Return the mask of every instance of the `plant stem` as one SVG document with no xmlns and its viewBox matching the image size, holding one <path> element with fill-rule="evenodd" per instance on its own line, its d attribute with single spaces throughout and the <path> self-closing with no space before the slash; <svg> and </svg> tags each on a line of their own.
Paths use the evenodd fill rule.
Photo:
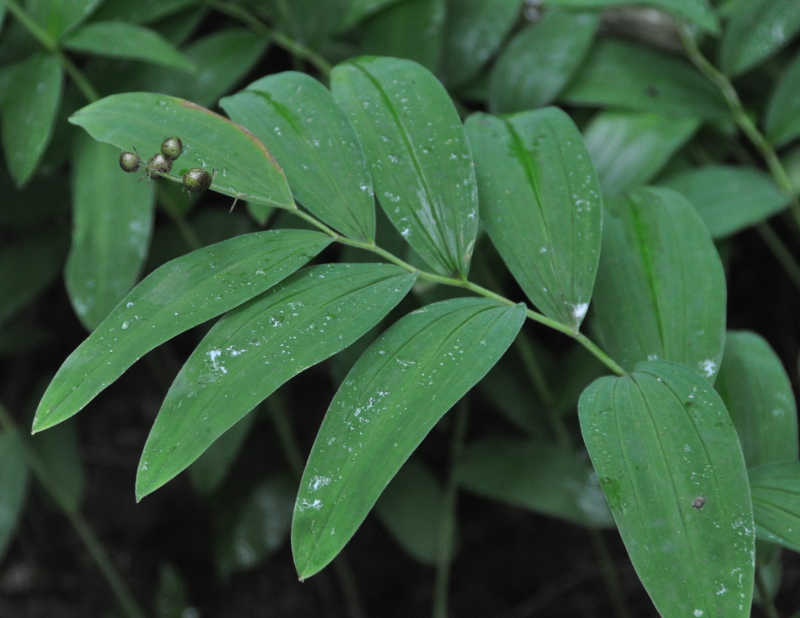
<svg viewBox="0 0 800 618">
<path fill-rule="evenodd" d="M 87 100 L 91 103 L 100 99 L 99 94 L 83 73 L 59 47 L 58 42 L 45 30 L 14 0 L 6 0 L 6 5 L 9 11 L 39 42 L 48 52 L 53 53 L 70 76 L 75 84 Z"/>
<path fill-rule="evenodd" d="M 308 62 L 324 75 L 329 76 L 332 70 L 332 65 L 319 54 L 291 37 L 275 29 L 268 26 L 242 7 L 217 0 L 205 0 L 209 7 L 237 19 L 249 27 L 255 32 L 269 37 L 278 45 L 290 53 L 295 57 Z"/>
<path fill-rule="evenodd" d="M 432 618 L 447 618 L 448 598 L 454 539 L 458 485 L 456 474 L 456 470 L 463 454 L 469 410 L 467 396 L 461 400 L 456 411 L 455 422 L 452 432 L 450 459 L 450 468 L 444 491 L 436 553 L 436 575 L 435 579 L 432 612 Z"/>
<path fill-rule="evenodd" d="M 770 618 L 780 618 L 774 603 L 774 600 L 770 597 L 766 582 L 763 576 L 763 570 L 757 566 L 755 576 L 755 584 L 758 591 L 765 614 Z"/>
<path fill-rule="evenodd" d="M 702 54 L 692 33 L 685 26 L 678 29 L 687 55 L 692 62 L 710 82 L 716 86 L 726 101 L 736 123 L 743 132 L 762 155 L 774 179 L 780 188 L 788 193 L 791 197 L 791 203 L 790 207 L 796 224 L 800 227 L 800 202 L 786 171 L 775 151 L 747 114 L 736 91 L 729 78 L 720 71 Z"/>
<path fill-rule="evenodd" d="M 598 556 L 604 582 L 609 593 L 614 610 L 617 618 L 630 618 L 630 614 L 628 610 L 624 595 L 619 585 L 617 573 L 606 543 L 600 531 L 595 529 L 590 529 L 590 534 L 595 551 Z"/>
<path fill-rule="evenodd" d="M 781 264 L 798 289 L 800 289 L 800 267 L 792 254 L 786 247 L 779 237 L 768 223 L 762 223 L 757 226 L 757 230 L 776 258 Z"/>
<path fill-rule="evenodd" d="M 144 618 L 145 614 L 139 606 L 120 575 L 104 551 L 101 543 L 88 523 L 78 511 L 67 507 L 62 499 L 56 482 L 52 477 L 49 469 L 27 443 L 23 441 L 25 452 L 26 460 L 31 470 L 39 482 L 57 506 L 68 519 L 113 592 L 121 610 L 127 618 Z M 0 426 L 5 431 L 19 431 L 15 422 L 2 403 L 0 403 Z"/>
</svg>

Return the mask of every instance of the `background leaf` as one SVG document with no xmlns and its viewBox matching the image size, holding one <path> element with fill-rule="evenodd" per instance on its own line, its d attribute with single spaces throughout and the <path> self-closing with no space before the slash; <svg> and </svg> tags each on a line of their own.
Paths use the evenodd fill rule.
<svg viewBox="0 0 800 618">
<path fill-rule="evenodd" d="M 753 507 L 756 525 L 756 532 L 759 539 L 780 545 L 796 552 L 800 550 L 800 462 L 792 461 L 764 465 L 749 471 L 750 488 L 752 495 Z"/>
<path fill-rule="evenodd" d="M 233 196 L 246 194 L 249 201 L 261 201 L 271 206 L 293 209 L 294 203 L 283 172 L 261 142 L 248 131 L 227 119 L 185 100 L 151 93 L 125 93 L 107 97 L 80 110 L 70 117 L 70 122 L 82 127 L 94 138 L 126 150 L 136 147 L 145 160 L 158 151 L 165 137 L 174 135 L 183 139 L 184 153 L 175 164 L 174 173 L 179 174 L 185 169 L 200 167 L 218 171 L 212 189 Z"/>
<path fill-rule="evenodd" d="M 671 117 L 648 113 L 604 111 L 595 115 L 584 131 L 584 138 L 597 171 L 604 196 L 609 196 L 621 193 L 646 183 L 657 174 L 684 143 L 688 141 L 700 126 L 699 119 L 687 117 Z"/>
<path fill-rule="evenodd" d="M 29 479 L 29 475 L 24 443 L 22 437 L 18 431 L 5 430 L 0 432 L 0 561 L 4 557 L 16 531 L 18 523 L 25 505 Z"/>
<path fill-rule="evenodd" d="M 481 72 L 482 67 L 496 51 L 516 21 L 520 10 L 521 0 L 450 0 L 447 4 L 447 14 L 444 30 L 444 47 L 441 70 L 445 83 L 452 88 L 468 82 Z"/>
<path fill-rule="evenodd" d="M 433 72 L 438 72 L 442 58 L 444 29 L 446 11 L 445 0 L 404 0 L 391 4 L 364 22 L 361 27 L 361 49 L 364 53 L 405 59 L 416 62 Z"/>
<path fill-rule="evenodd" d="M 601 378 L 588 387 L 580 399 L 579 410 L 582 434 L 633 565 L 661 616 L 750 616 L 750 603 L 753 591 L 755 543 L 753 518 L 745 464 L 735 430 L 723 403 L 706 380 L 690 369 L 677 363 L 651 362 L 639 364 L 630 376 Z"/>
<path fill-rule="evenodd" d="M 416 63 L 392 58 L 360 58 L 336 67 L 331 78 L 333 94 L 353 122 L 367 155 L 377 196 L 393 224 L 420 256 L 440 273 L 466 278 L 477 232 L 478 214 L 477 186 L 468 143 L 460 120 L 446 91 L 432 74 Z"/>
<path fill-rule="evenodd" d="M 25 9 L 34 20 L 40 24 L 53 39 L 57 39 L 85 20 L 103 0 L 26 0 Z"/>
<path fill-rule="evenodd" d="M 305 470 L 296 502 L 292 528 L 292 545 L 298 574 L 302 580 L 316 573 L 329 563 L 353 535 L 393 476 L 434 425 L 500 358 L 521 328 L 525 315 L 524 305 L 508 307 L 486 299 L 460 298 L 427 306 L 401 319 L 374 342 L 353 368 L 332 402 L 317 436 Z"/>
<path fill-rule="evenodd" d="M 796 461 L 798 457 L 797 411 L 791 384 L 780 360 L 764 339 L 754 333 L 743 331 L 732 331 L 727 334 L 723 360 L 715 386 L 727 408 L 736 427 L 748 467 L 752 468 L 773 462 Z"/>
<path fill-rule="evenodd" d="M 136 492 L 138 500 L 170 480 L 195 460 L 224 432 L 289 379 L 345 348 L 378 323 L 408 293 L 417 275 L 389 264 L 330 264 L 302 270 L 267 293 L 230 312 L 216 323 L 190 356 L 169 390 L 143 450 L 137 477 Z"/>
<path fill-rule="evenodd" d="M 9 244 L 0 251 L 0 306 L 0 325 L 37 296 L 59 276 L 66 253 L 65 239 L 47 234 L 40 235 Z"/>
<path fill-rule="evenodd" d="M 93 330 L 132 288 L 138 277 L 148 250 L 153 224 L 154 192 L 147 184 L 130 182 L 120 174 L 118 149 L 92 140 L 87 134 L 77 136 L 73 159 L 73 222 L 72 245 L 65 269 L 65 282 L 74 309 L 87 330 Z"/>
<path fill-rule="evenodd" d="M 733 76 L 742 74 L 760 63 L 790 42 L 800 28 L 800 12 L 794 0 L 754 0 L 738 5 L 725 29 L 720 46 L 720 63 L 724 71 Z"/>
<path fill-rule="evenodd" d="M 632 192 L 625 198 L 607 202 L 602 247 L 594 297 L 595 320 L 593 324 L 603 342 L 605 350 L 622 366 L 629 369 L 639 362 L 647 360 L 667 360 L 685 363 L 712 381 L 718 371 L 724 347 L 726 294 L 724 273 L 716 250 L 701 220 L 690 204 L 681 195 L 666 189 L 644 188 Z"/>
<path fill-rule="evenodd" d="M 23 187 L 32 176 L 50 140 L 62 93 L 63 76 L 60 64 L 56 56 L 52 55 L 36 54 L 15 67 L 7 87 L 15 96 L 5 96 L 2 103 L 2 139 L 5 158 L 10 172 L 18 188 Z"/>
<path fill-rule="evenodd" d="M 716 119 L 723 119 L 729 116 L 727 105 L 717 89 L 698 71 L 687 60 L 643 44 L 616 39 L 597 40 L 568 87 L 560 98 L 573 105 L 605 106 L 678 116 L 687 116 Z"/>
<path fill-rule="evenodd" d="M 496 248 L 527 295 L 541 312 L 577 331 L 588 309 L 598 264 L 602 224 L 602 203 L 599 184 L 588 152 L 576 127 L 564 112 L 553 107 L 499 118 L 477 113 L 466 122 L 471 145 L 475 151 L 484 224 Z"/>
<path fill-rule="evenodd" d="M 256 414 L 251 414 L 244 417 L 216 440 L 188 469 L 189 477 L 194 488 L 200 493 L 207 496 L 215 492 L 225 479 L 251 429 L 256 418 Z"/>
<path fill-rule="evenodd" d="M 74 422 L 63 424 L 45 433 L 33 437 L 30 442 L 31 448 L 39 457 L 46 468 L 47 489 L 49 494 L 61 509 L 68 513 L 78 513 L 83 499 L 86 479 L 79 444 L 77 428 Z"/>
<path fill-rule="evenodd" d="M 762 221 L 786 208 L 789 203 L 789 196 L 780 190 L 771 176 L 759 170 L 742 166 L 728 166 L 716 165 L 688 170 L 670 178 L 661 184 L 680 193 L 689 200 L 698 212 L 712 237 L 716 239 L 723 238 Z"/>
<path fill-rule="evenodd" d="M 800 52 L 795 58 L 785 69 L 768 101 L 768 105 L 764 121 L 767 139 L 776 147 L 784 145 L 800 135 Z"/>
<path fill-rule="evenodd" d="M 719 32 L 719 25 L 714 11 L 707 0 L 638 0 L 635 4 L 654 8 L 665 12 L 682 19 L 687 19 L 705 31 L 715 33 Z M 597 10 L 622 5 L 631 5 L 630 0 L 548 0 L 547 4 L 551 6 L 566 7 L 582 9 L 593 9 Z"/>
<path fill-rule="evenodd" d="M 164 265 L 152 273 L 131 291 L 86 340 L 64 362 L 40 402 L 33 425 L 34 432 L 43 430 L 74 415 L 145 353 L 184 331 L 229 310 L 268 289 L 311 259 L 331 242 L 331 238 L 316 232 L 296 230 L 277 230 L 240 236 L 185 255 Z"/>
<path fill-rule="evenodd" d="M 310 76 L 295 72 L 286 72 L 256 81 L 244 91 L 222 100 L 221 105 L 232 119 L 245 126 L 270 149 L 284 169 L 295 197 L 303 206 L 350 238 L 374 242 L 375 226 L 374 193 L 365 155 L 354 129 L 328 89 Z"/>
<path fill-rule="evenodd" d="M 149 29 L 124 22 L 93 22 L 78 29 L 64 40 L 63 45 L 69 49 L 94 55 L 117 57 L 139 60 L 187 71 L 194 72 L 196 68 L 187 58 L 157 33 Z"/>
<path fill-rule="evenodd" d="M 243 28 L 227 28 L 210 34 L 188 44 L 183 51 L 184 55 L 197 67 L 197 71 L 193 73 L 138 63 L 120 61 L 98 60 L 93 61 L 89 75 L 108 93 L 123 91 L 137 91 L 156 92 L 185 99 L 206 107 L 214 106 L 220 97 L 228 92 L 248 73 L 253 69 L 269 47 L 269 39 Z"/>
<path fill-rule="evenodd" d="M 599 15 L 588 13 L 574 13 L 556 10 L 547 10 L 539 21 L 518 32 L 501 53 L 491 72 L 489 90 L 489 107 L 495 113 L 505 113 L 526 110 L 547 105 L 555 99 L 574 75 L 589 48 L 599 21 Z"/>
<path fill-rule="evenodd" d="M 487 438 L 470 445 L 458 467 L 458 480 L 465 489 L 487 498 L 520 506 L 535 512 L 593 528 L 613 527 L 613 520 L 595 474 L 587 461 L 580 461 L 578 454 L 542 440 L 535 441 L 506 438 Z"/>
<path fill-rule="evenodd" d="M 447 543 L 447 550 L 443 553 L 450 559 L 454 551 L 453 538 L 442 539 L 442 519 L 446 516 L 444 494 L 436 477 L 423 465 L 414 459 L 410 459 L 400 469 L 383 492 L 375 505 L 375 513 L 395 541 L 412 557 L 423 564 L 434 566 L 441 557 L 440 544 Z"/>
</svg>

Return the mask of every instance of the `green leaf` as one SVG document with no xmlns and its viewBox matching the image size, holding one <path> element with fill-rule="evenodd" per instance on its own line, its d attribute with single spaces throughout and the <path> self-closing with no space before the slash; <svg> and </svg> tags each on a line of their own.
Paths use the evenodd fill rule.
<svg viewBox="0 0 800 618">
<path fill-rule="evenodd" d="M 383 9 L 361 25 L 361 52 L 368 54 L 401 58 L 416 62 L 433 72 L 438 72 L 441 62 L 444 43 L 444 28 L 446 12 L 445 0 L 403 0 Z"/>
<path fill-rule="evenodd" d="M 414 62 L 391 58 L 361 58 L 335 67 L 331 78 L 333 94 L 352 121 L 364 147 L 370 166 L 376 194 L 392 223 L 426 262 L 443 274 L 466 278 L 477 232 L 478 218 L 478 196 L 471 154 L 461 122 L 448 94 L 433 74 Z"/>
<path fill-rule="evenodd" d="M 632 192 L 625 198 L 607 202 L 601 255 L 594 296 L 595 319 L 594 326 L 604 344 L 604 349 L 625 368 L 632 368 L 636 363 L 647 360 L 664 360 L 684 363 L 713 382 L 722 357 L 725 337 L 726 288 L 723 269 L 713 242 L 699 217 L 690 204 L 680 195 L 667 189 L 644 188 Z"/>
<path fill-rule="evenodd" d="M 29 15 L 44 28 L 47 33 L 54 39 L 58 39 L 66 33 L 89 17 L 102 0 L 26 0 L 25 8 Z"/>
<path fill-rule="evenodd" d="M 280 13 L 287 18 L 280 26 L 299 42 L 315 49 L 321 48 L 338 26 L 349 0 L 292 0 L 292 2 L 285 5 L 287 9 L 285 14 L 279 9 Z"/>
<path fill-rule="evenodd" d="M 465 489 L 487 498 L 523 507 L 535 512 L 593 528 L 613 527 L 613 520 L 595 474 L 586 461 L 581 461 L 576 453 L 548 442 L 505 438 L 490 438 L 479 441 L 469 447 L 458 467 L 458 481 Z"/>
<path fill-rule="evenodd" d="M 691 116 L 714 119 L 727 118 L 729 113 L 726 103 L 716 88 L 686 60 L 677 56 L 659 51 L 652 47 L 637 43 L 612 39 L 604 39 L 597 41 L 569 86 L 562 95 L 561 99 L 573 105 L 606 106 L 678 116 Z"/>
<path fill-rule="evenodd" d="M 800 11 L 795 0 L 754 0 L 739 5 L 725 28 L 720 47 L 720 63 L 724 71 L 732 76 L 737 76 L 756 66 L 790 42 L 800 28 Z"/>
<path fill-rule="evenodd" d="M 41 231 L 36 236 L 5 246 L 0 253 L 0 309 L 0 325 L 34 299 L 58 277 L 62 268 L 66 252 L 65 240 L 62 235 L 55 236 Z"/>
<path fill-rule="evenodd" d="M 600 10 L 611 7 L 629 5 L 634 4 L 658 9 L 680 19 L 686 19 L 707 32 L 719 33 L 719 23 L 714 11 L 707 0 L 638 0 L 634 3 L 630 0 L 547 0 L 548 7 L 563 7 L 568 8 Z"/>
<path fill-rule="evenodd" d="M 140 24 L 153 22 L 173 14 L 187 7 L 197 4 L 197 0 L 138 0 L 134 2 L 103 2 L 94 15 L 94 19 L 106 21 L 111 20 Z"/>
<path fill-rule="evenodd" d="M 457 87 L 470 81 L 480 72 L 483 66 L 497 50 L 515 23 L 520 10 L 521 0 L 447 0 L 447 15 L 444 30 L 444 49 L 442 59 L 442 72 L 449 87 Z"/>
<path fill-rule="evenodd" d="M 30 442 L 31 447 L 45 466 L 47 475 L 47 488 L 50 496 L 65 512 L 73 514 L 79 512 L 84 493 L 86 482 L 84 469 L 79 446 L 77 428 L 74 422 L 63 424 L 43 434 L 34 436 Z"/>
<path fill-rule="evenodd" d="M 435 566 L 444 554 L 449 560 L 453 553 L 453 538 L 442 540 L 443 523 L 442 519 L 446 516 L 444 495 L 441 487 L 435 476 L 423 465 L 411 458 L 402 467 L 388 485 L 375 505 L 375 513 L 397 543 L 412 557 L 423 564 Z M 441 552 L 439 545 L 443 542 L 447 544 L 446 551 Z"/>
<path fill-rule="evenodd" d="M 149 65 L 115 62 L 96 79 L 106 85 L 106 92 L 131 91 L 157 92 L 186 99 L 206 107 L 214 106 L 220 97 L 228 93 L 248 73 L 254 68 L 269 46 L 269 39 L 244 28 L 229 28 L 212 33 L 189 44 L 182 52 L 199 69 L 193 73 Z"/>
<path fill-rule="evenodd" d="M 345 8 L 339 24 L 339 30 L 343 32 L 353 27 L 367 17 L 379 11 L 388 6 L 399 2 L 401 0 L 349 0 Z"/>
<path fill-rule="evenodd" d="M 79 134 L 73 156 L 73 222 L 72 245 L 65 269 L 65 281 L 72 305 L 87 330 L 92 331 L 132 288 L 140 274 L 150 241 L 153 223 L 154 193 L 151 187 L 121 178 L 118 149 L 95 141 L 85 134 Z"/>
<path fill-rule="evenodd" d="M 18 430 L 2 430 L 0 434 L 0 561 L 3 558 L 14 536 L 25 505 L 29 479 L 24 442 Z"/>
<path fill-rule="evenodd" d="M 491 72 L 489 88 L 489 108 L 496 113 L 515 112 L 544 106 L 552 102 L 571 79 L 583 60 L 592 42 L 600 15 L 547 10 L 540 21 L 520 31 L 510 42 L 500 55 Z"/>
<path fill-rule="evenodd" d="M 427 306 L 404 317 L 377 339 L 355 365 L 333 400 L 317 436 L 305 470 L 296 502 L 292 528 L 292 544 L 296 567 L 301 579 L 311 576 L 326 566 L 351 538 L 393 476 L 440 418 L 494 365 L 511 343 L 521 327 L 525 317 L 525 305 L 507 306 L 482 298 L 460 298 Z"/>
<path fill-rule="evenodd" d="M 36 54 L 15 66 L 7 87 L 14 95 L 4 97 L 2 108 L 2 139 L 5 158 L 11 174 L 18 188 L 23 187 L 32 176 L 51 138 L 62 92 L 63 75 L 59 61 L 55 55 Z"/>
<path fill-rule="evenodd" d="M 268 205 L 290 209 L 295 208 L 285 176 L 264 145 L 247 130 L 225 118 L 186 100 L 150 93 L 125 93 L 107 97 L 78 111 L 70 117 L 70 122 L 84 128 L 94 138 L 126 150 L 136 147 L 143 158 L 147 159 L 154 153 L 159 152 L 161 143 L 166 136 L 174 135 L 183 139 L 184 153 L 176 163 L 175 172 L 195 167 L 212 169 L 218 172 L 212 187 L 215 191 L 236 197 L 246 195 L 249 201 L 260 201 Z"/>
<path fill-rule="evenodd" d="M 759 539 L 780 545 L 796 552 L 800 551 L 800 462 L 794 461 L 768 464 L 749 470 L 750 489 L 752 496 L 753 508 L 756 526 L 756 534 Z"/>
<path fill-rule="evenodd" d="M 764 339 L 754 333 L 743 331 L 732 331 L 727 334 L 724 356 L 715 386 L 726 406 L 737 429 L 748 468 L 752 468 L 774 462 L 798 460 L 798 432 L 797 411 L 790 381 L 779 358 Z"/>
<path fill-rule="evenodd" d="M 749 617 L 753 590 L 755 543 L 753 518 L 745 464 L 735 430 L 722 401 L 707 381 L 690 369 L 677 363 L 642 362 L 630 376 L 601 378 L 588 387 L 579 401 L 579 415 L 583 437 L 634 567 L 661 616 L 702 616 Z"/>
<path fill-rule="evenodd" d="M 233 120 L 245 126 L 270 149 L 284 170 L 296 199 L 311 212 L 350 238 L 374 242 L 375 226 L 374 195 L 366 158 L 354 129 L 328 89 L 310 76 L 295 72 L 286 72 L 261 79 L 234 96 L 223 99 L 220 104 Z"/>
<path fill-rule="evenodd" d="M 150 29 L 122 22 L 93 22 L 78 29 L 64 40 L 64 46 L 71 50 L 95 55 L 139 60 L 191 72 L 196 72 L 196 66 L 160 35 Z"/>
<path fill-rule="evenodd" d="M 597 171 L 604 195 L 608 196 L 618 194 L 648 182 L 660 171 L 678 149 L 688 141 L 700 126 L 700 119 L 688 117 L 672 117 L 649 113 L 604 111 L 596 114 L 584 131 L 585 141 Z"/>
<path fill-rule="evenodd" d="M 189 478 L 193 486 L 201 495 L 208 496 L 215 492 L 225 479 L 251 429 L 257 415 L 253 414 L 244 417 L 216 440 L 188 469 Z"/>
<path fill-rule="evenodd" d="M 471 145 L 475 153 L 484 224 L 496 248 L 529 298 L 542 313 L 577 331 L 588 309 L 598 264 L 602 224 L 602 202 L 599 185 L 589 154 L 577 129 L 569 117 L 559 109 L 552 107 L 500 118 L 478 113 L 470 117 L 466 125 Z"/>
<path fill-rule="evenodd" d="M 762 221 L 786 208 L 791 198 L 779 188 L 768 174 L 756 169 L 737 166 L 728 166 L 716 165 L 686 171 L 670 178 L 661 184 L 680 193 L 692 203 L 702 219 L 712 237 L 718 239 L 726 237 Z"/>
<path fill-rule="evenodd" d="M 262 562 L 283 545 L 289 535 L 296 484 L 286 475 L 275 475 L 257 486 L 245 499 L 242 504 L 234 506 L 232 517 L 224 517 L 224 525 L 219 526 L 215 549 L 218 568 L 224 578 L 235 571 L 250 569 Z"/>
<path fill-rule="evenodd" d="M 233 308 L 268 289 L 310 260 L 331 242 L 331 238 L 316 232 L 294 230 L 278 230 L 244 235 L 198 250 L 169 262 L 152 273 L 131 291 L 87 339 L 65 361 L 42 398 L 33 423 L 33 431 L 41 431 L 74 415 L 145 353 L 178 334 Z"/>
<path fill-rule="evenodd" d="M 171 386 L 145 445 L 137 475 L 136 492 L 138 500 L 168 482 L 196 459 L 224 432 L 289 379 L 348 346 L 375 325 L 407 294 L 417 275 L 389 264 L 328 264 L 300 271 L 279 286 L 232 311 L 218 321 L 191 355 Z"/>
<path fill-rule="evenodd" d="M 776 147 L 783 146 L 800 135 L 800 54 L 797 54 L 794 59 L 785 69 L 779 78 L 775 89 L 769 98 L 764 122 L 767 139 Z"/>
</svg>

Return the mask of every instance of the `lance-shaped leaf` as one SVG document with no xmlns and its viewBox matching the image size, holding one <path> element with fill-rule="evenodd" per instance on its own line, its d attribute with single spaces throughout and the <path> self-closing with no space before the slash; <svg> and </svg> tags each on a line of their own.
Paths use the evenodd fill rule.
<svg viewBox="0 0 800 618">
<path fill-rule="evenodd" d="M 757 537 L 762 540 L 781 545 L 795 551 L 800 551 L 800 462 L 793 461 L 789 462 L 772 463 L 749 470 L 749 475 Z"/>
<path fill-rule="evenodd" d="M 0 434 L 0 560 L 4 557 L 7 549 L 15 534 L 19 520 L 24 509 L 29 480 L 29 474 L 23 438 L 18 430 L 3 430 Z"/>
<path fill-rule="evenodd" d="M 461 122 L 448 94 L 433 74 L 414 62 L 399 59 L 363 57 L 336 67 L 331 78 L 333 94 L 353 122 L 367 155 L 377 196 L 390 219 L 411 246 L 437 271 L 450 276 L 466 278 L 477 232 L 478 214 L 478 196 L 471 154 Z"/>
<path fill-rule="evenodd" d="M 570 12 L 548 9 L 541 18 L 515 35 L 502 52 L 491 71 L 489 89 L 489 105 L 492 112 L 505 113 L 533 109 L 550 104 L 570 81 L 590 48 L 599 20 L 599 14 Z"/>
<path fill-rule="evenodd" d="M 598 40 L 561 98 L 571 104 L 622 108 L 678 116 L 690 116 L 714 119 L 725 119 L 730 115 L 725 101 L 715 86 L 685 59 L 673 54 L 659 51 L 651 45 L 609 38 Z"/>
<path fill-rule="evenodd" d="M 715 13 L 708 0 L 640 0 L 635 4 L 654 8 L 668 13 L 680 19 L 687 19 L 703 30 L 714 33 L 719 32 L 719 24 Z M 621 5 L 628 5 L 632 4 L 630 0 L 548 0 L 547 5 L 554 7 L 593 10 L 599 10 Z"/>
<path fill-rule="evenodd" d="M 466 489 L 484 497 L 520 506 L 544 514 L 589 527 L 596 528 L 613 526 L 613 520 L 593 470 L 586 459 L 569 449 L 541 440 L 523 440 L 507 438 L 488 438 L 471 445 L 459 465 L 457 473 L 460 484 Z"/>
<path fill-rule="evenodd" d="M 752 68 L 776 52 L 791 41 L 800 28 L 800 13 L 796 0 L 752 0 L 748 2 L 741 2 L 736 5 L 735 11 L 725 29 L 720 48 L 720 62 L 724 71 L 733 76 L 739 75 Z"/>
<path fill-rule="evenodd" d="M 723 359 L 715 387 L 727 407 L 737 429 L 748 468 L 752 468 L 774 462 L 798 460 L 798 432 L 797 411 L 790 381 L 779 358 L 764 339 L 754 333 L 743 331 L 734 331 L 727 334 Z"/>
<path fill-rule="evenodd" d="M 123 299 L 89 337 L 64 362 L 42 398 L 34 418 L 33 431 L 40 431 L 69 418 L 80 410 L 144 354 L 180 333 L 233 308 L 268 289 L 306 263 L 330 243 L 332 238 L 316 232 L 295 230 L 279 230 L 244 235 L 190 253 L 165 264 L 149 275 Z"/>
<path fill-rule="evenodd" d="M 660 171 L 680 147 L 692 137 L 702 122 L 696 117 L 676 117 L 650 113 L 603 111 L 596 115 L 584 130 L 585 142 L 594 162 L 604 195 L 609 196 L 618 194 L 646 183 Z"/>
<path fill-rule="evenodd" d="M 417 275 L 393 265 L 381 264 L 329 264 L 300 271 L 276 288 L 229 313 L 217 322 L 191 355 L 171 386 L 145 445 L 137 475 L 136 494 L 139 499 L 166 483 L 195 460 L 222 434 L 290 378 L 345 348 L 378 323 L 409 291 Z"/>
<path fill-rule="evenodd" d="M 375 220 L 373 189 L 365 155 L 354 129 L 328 89 L 310 76 L 295 72 L 286 72 L 258 80 L 240 93 L 222 100 L 221 105 L 232 119 L 245 126 L 268 147 L 283 167 L 296 199 L 311 212 L 349 237 L 374 242 Z"/>
<path fill-rule="evenodd" d="M 70 117 L 70 122 L 82 127 L 97 140 L 112 144 L 123 150 L 130 150 L 135 147 L 145 160 L 158 151 L 166 136 L 179 136 L 183 142 L 183 155 L 174 163 L 173 174 L 180 174 L 187 169 L 199 167 L 217 171 L 212 189 L 221 193 L 287 209 L 295 208 L 284 174 L 264 145 L 245 128 L 219 115 L 185 100 L 158 94 L 135 92 L 109 96 L 78 111 Z"/>
<path fill-rule="evenodd" d="M 194 73 L 196 69 L 195 65 L 163 37 L 153 30 L 132 24 L 118 21 L 90 23 L 73 32 L 64 40 L 63 45 L 69 49 L 94 55 L 140 60 Z"/>
<path fill-rule="evenodd" d="M 479 113 L 469 118 L 467 129 L 476 160 L 484 224 L 495 246 L 528 297 L 541 312 L 577 331 L 588 309 L 598 264 L 602 233 L 602 203 L 600 187 L 590 157 L 579 132 L 568 116 L 558 108 L 547 108 L 500 118 Z"/>
<path fill-rule="evenodd" d="M 697 373 L 678 363 L 642 362 L 630 376 L 601 378 L 588 387 L 579 400 L 579 415 L 583 437 L 636 572 L 662 616 L 749 616 L 753 587 L 755 546 L 753 516 L 744 459 L 732 421 L 714 388 Z"/>
<path fill-rule="evenodd" d="M 296 568 L 301 579 L 311 576 L 326 566 L 346 544 L 363 521 L 383 490 L 405 461 L 440 418 L 497 362 L 519 331 L 525 318 L 525 305 L 506 306 L 491 300 L 476 298 L 461 298 L 429 305 L 401 319 L 373 343 L 352 369 L 334 398 L 317 436 L 303 476 L 295 508 L 292 531 L 292 544 Z"/>
<path fill-rule="evenodd" d="M 65 281 L 71 302 L 84 326 L 92 331 L 131 289 L 139 276 L 149 245 L 152 229 L 154 198 L 153 188 L 142 183 L 128 182 L 121 178 L 118 160 L 119 153 L 115 148 L 95 141 L 85 134 L 80 134 L 77 139 L 73 159 L 73 224 L 72 245 L 65 270 Z"/>
<path fill-rule="evenodd" d="M 6 90 L 11 96 L 4 94 L 2 100 L 2 143 L 6 161 L 17 188 L 24 186 L 33 174 L 51 138 L 62 92 L 63 72 L 58 59 L 55 55 L 34 54 L 24 61 L 14 66 L 5 84 Z"/>
<path fill-rule="evenodd" d="M 628 369 L 644 360 L 667 360 L 685 363 L 712 381 L 717 372 L 724 349 L 726 288 L 723 269 L 717 252 L 705 227 L 692 206 L 679 194 L 667 189 L 644 188 L 632 192 L 625 198 L 606 202 L 603 242 L 594 296 L 595 326 L 606 349 L 617 362 Z"/>
<path fill-rule="evenodd" d="M 786 67 L 777 81 L 774 91 L 769 98 L 767 110 L 764 119 L 767 137 L 774 146 L 781 146 L 796 138 L 800 133 L 800 54 L 797 54 L 792 62 Z"/>
<path fill-rule="evenodd" d="M 765 219 L 784 209 L 789 203 L 790 197 L 780 189 L 770 175 L 760 170 L 741 166 L 729 166 L 716 165 L 707 167 L 690 169 L 668 179 L 663 185 L 684 195 L 699 213 L 712 237 L 716 239 L 723 238 Z"/>
</svg>

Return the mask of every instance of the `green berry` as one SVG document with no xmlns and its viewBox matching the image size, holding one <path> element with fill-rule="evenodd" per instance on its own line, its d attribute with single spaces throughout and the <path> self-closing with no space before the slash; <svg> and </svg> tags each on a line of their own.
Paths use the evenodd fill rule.
<svg viewBox="0 0 800 618">
<path fill-rule="evenodd" d="M 177 137 L 169 137 L 162 142 L 161 149 L 163 156 L 173 160 L 177 159 L 182 154 L 183 148 L 181 139 Z"/>
<path fill-rule="evenodd" d="M 212 182 L 213 178 L 209 172 L 201 168 L 192 168 L 185 173 L 183 177 L 183 184 L 186 189 L 191 192 L 199 192 L 208 189 Z"/>
<path fill-rule="evenodd" d="M 172 169 L 173 161 L 169 158 L 160 153 L 159 153 L 152 156 L 148 162 L 146 168 L 146 173 L 149 178 L 159 178 L 159 173 L 167 173 Z"/>
<path fill-rule="evenodd" d="M 119 160 L 119 164 L 122 170 L 129 173 L 136 172 L 142 164 L 141 160 L 136 154 L 125 151 L 121 153 Z"/>
</svg>

